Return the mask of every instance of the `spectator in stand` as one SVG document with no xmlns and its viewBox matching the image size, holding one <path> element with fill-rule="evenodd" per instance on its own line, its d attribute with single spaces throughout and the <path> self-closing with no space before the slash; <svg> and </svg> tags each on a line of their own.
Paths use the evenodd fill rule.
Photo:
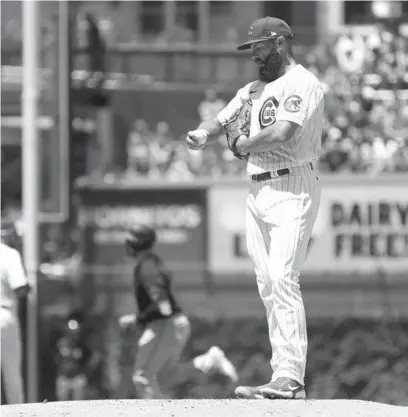
<svg viewBox="0 0 408 417">
<path fill-rule="evenodd" d="M 118 34 L 115 27 L 115 23 L 113 19 L 109 18 L 107 16 L 105 17 L 99 21 L 99 27 L 101 35 L 104 40 L 107 47 L 112 47 L 113 45 L 114 47 L 117 42 Z"/>
<path fill-rule="evenodd" d="M 400 107 L 398 110 L 397 115 L 394 126 L 393 125 L 393 130 L 392 134 L 396 137 L 398 137 L 406 141 L 408 138 L 408 99 L 403 105 L 402 101 Z"/>
<path fill-rule="evenodd" d="M 195 177 L 199 177 L 202 170 L 203 158 L 203 152 L 194 150 L 187 148 L 189 164 L 189 167 L 191 171 L 194 175 Z M 183 136 L 178 139 L 184 141 L 184 139 L 185 135 L 181 135 Z"/>
<path fill-rule="evenodd" d="M 385 143 L 386 152 L 387 156 L 387 160 L 384 167 L 384 171 L 391 172 L 397 172 L 397 157 L 398 153 L 402 153 L 402 149 L 406 146 L 405 142 L 402 138 L 396 137 L 398 138 L 388 138 Z"/>
<path fill-rule="evenodd" d="M 105 51 L 106 47 L 104 39 L 102 38 L 98 23 L 94 16 L 90 13 L 86 13 L 85 18 L 87 25 L 87 44 L 89 56 L 89 70 L 93 73 L 93 77 L 102 77 L 105 72 L 105 65 L 104 61 L 105 57 Z"/>
<path fill-rule="evenodd" d="M 159 178 L 164 176 L 170 164 L 170 160 L 173 153 L 174 145 L 174 139 L 170 131 L 168 123 L 164 121 L 159 121 L 156 127 L 156 131 L 151 136 L 151 140 L 149 141 L 150 161 L 150 176 L 153 177 Z"/>
<path fill-rule="evenodd" d="M 388 156 L 387 151 L 383 137 L 377 135 L 373 140 L 371 144 L 371 163 L 369 166 L 367 171 L 372 174 L 377 173 L 383 171 L 388 161 Z"/>
<path fill-rule="evenodd" d="M 325 107 L 327 122 L 323 132 L 323 145 L 321 169 L 333 172 L 343 171 L 379 173 L 385 171 L 401 170 L 407 166 L 404 145 L 407 134 L 407 122 L 402 115 L 404 106 L 398 97 L 407 77 L 407 37 L 393 32 L 378 25 L 378 28 L 367 35 L 362 36 L 356 33 L 343 34 L 329 41 L 325 46 L 321 45 L 306 55 L 306 62 L 323 82 L 325 90 Z M 379 93 L 378 89 L 388 89 Z"/>
<path fill-rule="evenodd" d="M 193 180 L 196 176 L 191 161 L 191 156 L 183 141 L 178 141 L 174 147 L 170 161 L 168 169 L 166 173 L 166 179 L 173 181 L 189 181 Z"/>
<path fill-rule="evenodd" d="M 225 106 L 226 102 L 217 96 L 217 93 L 214 88 L 210 88 L 205 91 L 205 97 L 203 101 L 198 105 L 198 113 L 201 122 L 205 120 L 209 119 L 217 115 Z M 202 152 L 196 152 L 192 151 L 191 153 L 193 158 L 194 164 L 200 167 L 199 170 L 202 169 L 203 159 L 204 156 Z M 220 135 L 218 139 L 218 143 L 214 142 L 213 146 L 217 146 L 218 147 L 217 151 L 220 153 L 227 148 L 225 135 Z"/>
<path fill-rule="evenodd" d="M 222 161 L 221 168 L 222 166 L 222 172 L 224 176 L 241 177 L 246 174 L 246 165 L 242 160 L 237 158 L 230 152 L 228 148 L 222 148 L 219 157 Z"/>
<path fill-rule="evenodd" d="M 399 151 L 395 153 L 394 158 L 395 168 L 396 172 L 408 172 L 408 142 L 405 138 L 405 142 L 403 147 L 399 149 Z"/>
<path fill-rule="evenodd" d="M 319 163 L 320 169 L 325 171 L 332 172 L 338 171 L 342 169 L 348 160 L 348 149 L 344 148 L 344 144 L 341 140 L 342 134 L 340 130 L 336 127 L 332 126 L 328 131 L 324 133 L 323 140 L 324 146 L 321 158 Z"/>
<path fill-rule="evenodd" d="M 396 72 L 400 80 L 399 89 L 408 89 L 408 41 L 406 37 L 405 39 L 400 35 L 396 40 L 395 47 L 395 51 L 397 68 Z"/>
<path fill-rule="evenodd" d="M 338 64 L 339 64 L 341 69 L 347 73 L 360 73 L 363 69 L 363 65 L 366 58 L 366 46 L 361 36 L 342 35 L 338 40 L 336 46 L 336 52 Z"/>
<path fill-rule="evenodd" d="M 200 122 L 214 117 L 225 107 L 226 103 L 223 99 L 219 98 L 214 88 L 210 88 L 205 91 L 205 97 L 203 101 L 199 104 L 198 109 L 198 113 L 200 117 Z M 221 132 L 218 137 L 218 140 L 211 145 L 215 147 L 215 151 L 219 154 L 229 151 L 225 134 Z M 201 152 L 199 154 L 204 157 Z"/>
<path fill-rule="evenodd" d="M 220 162 L 220 154 L 214 146 L 209 146 L 203 154 L 203 160 L 200 171 L 200 176 L 214 178 L 218 178 L 223 177 L 223 168 Z"/>
<path fill-rule="evenodd" d="M 5 22 L 2 21 L 1 32 L 1 57 L 2 65 L 20 65 L 21 56 L 20 54 L 16 55 L 15 51 L 19 49 L 21 45 L 22 41 L 22 24 L 21 19 L 17 18 L 12 18 Z"/>
<path fill-rule="evenodd" d="M 59 243 L 62 239 L 62 235 L 61 226 L 58 224 L 51 224 L 47 226 L 45 232 L 45 237 L 44 242 L 42 246 L 42 261 L 45 263 L 51 263 L 58 259 L 59 253 Z"/>
<path fill-rule="evenodd" d="M 354 143 L 353 146 L 350 162 L 350 169 L 354 172 L 365 172 L 369 171 L 373 161 L 373 148 L 372 141 L 371 137 L 367 135 L 366 137 L 362 139 L 360 143 Z"/>
<path fill-rule="evenodd" d="M 306 55 L 306 64 L 322 82 L 325 90 L 325 107 L 327 123 L 323 130 L 323 147 L 320 167 L 323 171 L 340 172 L 378 173 L 407 170 L 408 166 L 406 145 L 408 120 L 407 121 L 408 106 L 398 99 L 398 91 L 408 87 L 407 35 L 402 32 L 392 31 L 379 26 L 367 35 L 349 31 L 330 38 L 327 43 L 321 44 Z M 246 174 L 243 165 L 236 159 L 231 160 L 229 152 L 225 152 L 226 141 L 223 134 L 214 144 L 212 150 L 205 154 L 183 149 L 173 139 L 169 126 L 166 122 L 159 122 L 154 133 L 150 133 L 145 120 L 136 120 L 128 141 L 128 173 L 160 178 L 167 176 L 174 180 L 206 176 L 215 177 L 229 175 L 236 177 Z M 211 118 L 225 106 L 225 101 L 218 97 L 214 88 L 209 88 L 205 93 L 205 98 L 199 105 L 197 110 L 201 121 Z M 187 36 L 181 32 L 177 36 L 179 41 L 187 41 Z M 221 159 L 222 164 L 214 163 Z M 379 88 L 388 90 L 378 92 Z"/>
<path fill-rule="evenodd" d="M 198 109 L 198 113 L 200 117 L 200 122 L 214 117 L 225 107 L 226 103 L 224 100 L 218 97 L 216 91 L 212 88 L 205 90 L 205 99 L 199 104 Z"/>
<path fill-rule="evenodd" d="M 152 136 L 147 123 L 144 119 L 138 119 L 133 123 L 133 127 L 128 137 L 127 144 L 127 158 L 128 156 L 127 171 L 128 175 L 133 176 L 146 176 L 149 174 L 150 166 L 150 153 L 149 144 Z"/>
</svg>

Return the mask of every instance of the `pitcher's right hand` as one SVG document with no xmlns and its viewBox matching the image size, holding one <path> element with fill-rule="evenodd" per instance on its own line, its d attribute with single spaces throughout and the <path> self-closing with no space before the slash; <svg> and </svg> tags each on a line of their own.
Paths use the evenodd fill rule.
<svg viewBox="0 0 408 417">
<path fill-rule="evenodd" d="M 208 139 L 209 133 L 207 130 L 203 129 L 198 129 L 194 130 L 187 133 L 187 136 L 186 141 L 189 148 L 190 149 L 194 150 L 198 150 L 203 149 Z"/>
</svg>

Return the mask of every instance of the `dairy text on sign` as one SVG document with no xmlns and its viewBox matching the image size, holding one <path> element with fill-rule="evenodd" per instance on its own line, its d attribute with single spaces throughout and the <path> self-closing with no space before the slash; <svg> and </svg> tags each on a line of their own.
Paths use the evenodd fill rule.
<svg viewBox="0 0 408 417">
<path fill-rule="evenodd" d="M 408 214 L 408 204 L 404 204 L 399 202 L 388 202 L 381 201 L 377 202 L 361 203 L 354 202 L 346 204 L 342 204 L 338 202 L 332 203 L 331 208 L 331 224 L 336 232 L 334 238 L 334 252 L 336 257 L 340 258 L 344 256 L 354 257 L 391 258 L 395 259 L 408 257 L 408 232 L 407 228 Z"/>
<path fill-rule="evenodd" d="M 345 226 L 356 225 L 361 226 L 365 225 L 374 226 L 372 225 L 391 226 L 395 226 L 399 227 L 408 225 L 408 203 L 404 204 L 397 202 L 389 202 L 381 202 L 364 203 L 356 202 L 348 203 L 334 202 L 331 206 L 331 224 L 336 227 L 347 225 Z"/>
</svg>

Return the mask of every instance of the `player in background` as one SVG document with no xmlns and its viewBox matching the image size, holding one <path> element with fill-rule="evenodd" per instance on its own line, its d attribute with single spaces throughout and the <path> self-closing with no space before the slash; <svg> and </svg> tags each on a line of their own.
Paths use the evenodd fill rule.
<svg viewBox="0 0 408 417">
<path fill-rule="evenodd" d="M 20 301 L 26 297 L 29 292 L 30 288 L 24 269 L 22 259 L 18 251 L 5 243 L 7 236 L 15 231 L 8 232 L 1 229 L 0 256 L 1 294 L 0 325 L 1 323 L 1 362 L 2 384 L 4 384 L 5 397 L 7 404 L 20 404 L 25 401 L 21 366 L 22 362 L 22 349 L 20 325 L 18 315 L 18 305 Z"/>
<path fill-rule="evenodd" d="M 201 123 L 197 129 L 188 133 L 187 144 L 192 149 L 202 149 L 209 138 L 215 137 L 223 126 L 231 133 L 231 126 L 238 118 L 239 130 L 227 144 L 236 157 L 247 160 L 247 174 L 251 180 L 246 210 L 246 235 L 248 251 L 254 265 L 259 293 L 266 309 L 272 354 L 271 363 L 272 373 L 271 382 L 255 387 L 237 387 L 236 394 L 239 398 L 274 398 L 301 399 L 306 397 L 304 383 L 307 349 L 306 317 L 299 282 L 300 269 L 305 258 L 308 244 L 317 215 L 320 201 L 320 187 L 313 164 L 320 156 L 324 108 L 323 90 L 320 83 L 312 73 L 296 62 L 292 49 L 293 33 L 288 24 L 278 18 L 267 17 L 254 21 L 249 30 L 249 40 L 236 49 L 241 50 L 252 49 L 252 58 L 259 70 L 259 79 L 244 86 L 217 116 Z"/>
<path fill-rule="evenodd" d="M 180 357 L 184 347 L 190 335 L 190 322 L 175 298 L 173 291 L 171 274 L 154 250 L 156 239 L 156 233 L 154 229 L 143 224 L 132 228 L 126 241 L 126 248 L 129 255 L 135 259 L 134 278 L 134 289 L 138 313 L 122 316 L 119 320 L 119 324 L 123 328 L 135 322 L 141 329 L 141 335 L 138 342 L 134 372 L 132 379 L 139 399 L 157 399 L 164 398 L 158 378 L 161 371 L 166 369 L 168 377 L 171 373 L 183 375 L 198 371 L 208 374 L 216 372 L 223 374 L 235 383 L 238 379 L 235 368 L 219 347 L 213 346 L 205 353 L 186 363 L 180 363 Z"/>
<path fill-rule="evenodd" d="M 86 335 L 84 331 L 83 319 L 81 313 L 73 312 L 67 318 L 65 322 L 62 337 L 57 341 L 55 360 L 57 370 L 56 391 L 56 396 L 59 401 L 78 401 L 86 399 L 86 389 L 89 378 L 95 370 L 101 359 L 99 352 L 92 352 L 89 348 L 85 340 Z"/>
</svg>

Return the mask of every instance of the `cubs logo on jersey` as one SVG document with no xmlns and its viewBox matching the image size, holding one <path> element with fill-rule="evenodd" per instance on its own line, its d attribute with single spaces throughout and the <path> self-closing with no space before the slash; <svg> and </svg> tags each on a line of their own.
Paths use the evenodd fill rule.
<svg viewBox="0 0 408 417">
<path fill-rule="evenodd" d="M 297 95 L 290 95 L 285 101 L 284 105 L 284 109 L 289 112 L 294 113 L 299 112 L 301 107 L 302 101 L 301 97 Z"/>
<path fill-rule="evenodd" d="M 271 97 L 267 99 L 266 99 L 259 113 L 259 122 L 262 129 L 275 123 L 276 119 L 277 109 L 279 105 L 279 103 L 276 99 L 275 97 Z"/>
</svg>

